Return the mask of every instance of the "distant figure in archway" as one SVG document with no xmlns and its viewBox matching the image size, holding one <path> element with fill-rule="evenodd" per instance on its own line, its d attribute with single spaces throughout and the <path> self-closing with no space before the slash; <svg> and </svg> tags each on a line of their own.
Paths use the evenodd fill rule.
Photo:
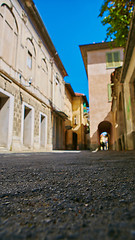
<svg viewBox="0 0 135 240">
<path fill-rule="evenodd" d="M 99 140 L 100 150 L 109 150 L 110 145 L 112 138 L 112 124 L 108 121 L 105 121 L 101 122 L 98 126 Z"/>
<path fill-rule="evenodd" d="M 100 150 L 108 150 L 108 133 L 106 132 L 104 132 L 100 134 Z"/>
</svg>

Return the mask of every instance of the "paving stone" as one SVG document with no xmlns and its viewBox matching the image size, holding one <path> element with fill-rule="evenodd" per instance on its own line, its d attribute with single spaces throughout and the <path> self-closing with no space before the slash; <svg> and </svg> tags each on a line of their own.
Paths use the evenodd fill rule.
<svg viewBox="0 0 135 240">
<path fill-rule="evenodd" d="M 0 240 L 17 239 L 33 239 L 54 240 L 58 239 L 97 240 L 106 240 L 110 239 L 131 240 L 135 239 L 135 176 L 134 172 L 135 166 L 135 151 L 123 152 L 102 151 L 94 153 L 87 151 L 75 153 L 68 151 L 65 153 L 32 153 L 0 154 Z"/>
</svg>

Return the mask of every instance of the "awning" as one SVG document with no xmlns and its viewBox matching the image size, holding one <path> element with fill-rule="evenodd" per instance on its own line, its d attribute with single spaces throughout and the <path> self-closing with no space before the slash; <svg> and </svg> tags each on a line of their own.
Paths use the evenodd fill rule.
<svg viewBox="0 0 135 240">
<path fill-rule="evenodd" d="M 65 127 L 66 130 L 71 130 L 72 128 L 72 126 L 68 125 L 66 126 Z"/>
<path fill-rule="evenodd" d="M 59 111 L 55 109 L 53 109 L 54 112 L 64 119 L 67 119 L 68 117 L 63 111 Z"/>
</svg>

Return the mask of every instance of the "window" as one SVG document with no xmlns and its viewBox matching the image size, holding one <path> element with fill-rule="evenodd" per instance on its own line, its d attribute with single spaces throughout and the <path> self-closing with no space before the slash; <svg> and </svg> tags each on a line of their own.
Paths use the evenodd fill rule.
<svg viewBox="0 0 135 240">
<path fill-rule="evenodd" d="M 3 147 L 8 149 L 9 150 L 12 145 L 12 138 L 13 124 L 14 106 L 14 96 L 12 96 L 12 95 L 1 88 L 0 89 L 0 126 L 3 126 L 0 129 L 0 147 Z"/>
<path fill-rule="evenodd" d="M 28 50 L 27 61 L 27 65 L 29 69 L 32 69 L 32 55 Z"/>
<path fill-rule="evenodd" d="M 57 72 L 56 74 L 56 77 L 55 80 L 57 86 L 59 83 L 59 76 Z"/>
<path fill-rule="evenodd" d="M 109 68 L 115 68 L 121 66 L 120 57 L 120 52 L 118 51 L 116 52 L 110 52 L 106 53 L 106 67 Z"/>
<path fill-rule="evenodd" d="M 108 102 L 111 102 L 112 100 L 112 91 L 111 84 L 108 84 Z"/>
<path fill-rule="evenodd" d="M 40 112 L 40 116 L 39 131 L 39 135 L 40 145 L 41 147 L 45 147 L 46 143 L 47 131 L 47 118 L 45 114 L 41 113 Z"/>
<path fill-rule="evenodd" d="M 75 114 L 74 119 L 74 125 L 75 125 L 79 124 L 77 122 L 77 116 Z"/>
<path fill-rule="evenodd" d="M 22 121 L 21 138 L 22 144 L 27 147 L 31 147 L 33 146 L 34 138 L 34 108 L 28 104 L 23 102 L 22 107 Z"/>
<path fill-rule="evenodd" d="M 42 69 L 44 72 L 48 72 L 48 68 L 47 63 L 45 58 L 43 58 L 41 63 Z"/>
</svg>

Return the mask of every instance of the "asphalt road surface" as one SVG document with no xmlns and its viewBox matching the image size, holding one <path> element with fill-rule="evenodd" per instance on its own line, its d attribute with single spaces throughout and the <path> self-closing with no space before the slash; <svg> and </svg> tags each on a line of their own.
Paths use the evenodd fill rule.
<svg viewBox="0 0 135 240">
<path fill-rule="evenodd" d="M 83 151 L 81 152 L 63 152 L 41 153 L 26 153 L 0 154 L 0 240 L 32 239 L 47 240 L 71 239 L 88 240 L 106 240 L 110 239 L 131 240 L 135 239 L 135 151 L 123 152 L 115 152 L 103 151 L 97 152 Z"/>
</svg>

